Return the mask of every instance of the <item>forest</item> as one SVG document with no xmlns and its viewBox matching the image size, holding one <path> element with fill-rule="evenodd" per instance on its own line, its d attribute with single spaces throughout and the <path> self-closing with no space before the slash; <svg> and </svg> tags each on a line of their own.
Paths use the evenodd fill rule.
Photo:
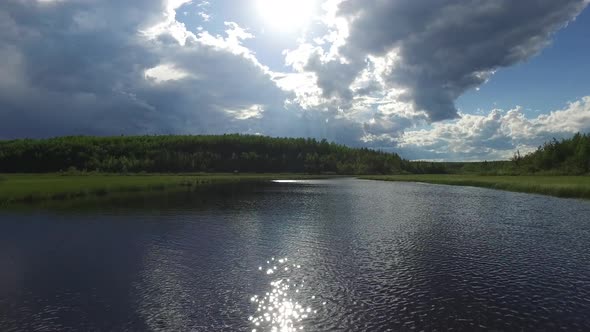
<svg viewBox="0 0 590 332">
<path fill-rule="evenodd" d="M 276 138 L 252 135 L 162 136 L 130 136 L 108 137 L 75 136 L 46 139 L 25 139 L 0 141 L 0 173 L 94 172 L 119 173 L 180 173 L 184 172 L 247 173 L 294 173 L 363 175 L 386 174 L 468 174 L 491 175 L 581 175 L 590 173 L 590 135 L 578 133 L 571 138 L 546 142 L 534 152 L 524 155 L 517 151 L 511 159 L 506 161 L 460 162 L 436 162 L 408 161 L 396 154 L 364 148 L 355 148 L 310 138 Z"/>
<path fill-rule="evenodd" d="M 34 173 L 75 171 L 120 173 L 137 172 L 169 173 L 198 172 L 234 173 L 238 172 L 261 173 L 288 172 L 292 173 L 375 174 L 390 174 L 406 172 L 405 167 L 410 167 L 409 163 L 403 160 L 396 154 L 380 152 L 364 148 L 356 149 L 321 140 L 297 138 L 275 138 L 251 135 L 233 135 L 189 136 L 148 136 L 90 137 L 86 136 L 64 137 L 37 140 L 27 139 L 0 141 L 0 173 Z"/>
<path fill-rule="evenodd" d="M 511 163 L 516 170 L 522 173 L 551 173 L 563 175 L 575 175 L 588 174 L 590 171 L 590 135 L 578 133 L 571 138 L 559 141 L 555 138 L 551 141 L 547 142 L 536 151 L 532 153 L 523 156 L 517 151 L 511 160 Z"/>
<path fill-rule="evenodd" d="M 439 173 L 444 174 L 467 174 L 490 175 L 585 175 L 590 173 L 590 134 L 577 133 L 573 137 L 561 140 L 553 139 L 545 143 L 533 152 L 523 155 L 518 150 L 514 153 L 513 157 L 506 161 L 490 161 L 466 163 L 435 163 L 439 166 L 431 174 Z M 418 163 L 413 163 L 415 169 Z"/>
</svg>

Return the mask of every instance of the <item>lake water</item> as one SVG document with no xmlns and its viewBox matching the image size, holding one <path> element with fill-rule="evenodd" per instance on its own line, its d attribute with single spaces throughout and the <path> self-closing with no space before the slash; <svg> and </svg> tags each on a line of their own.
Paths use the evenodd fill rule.
<svg viewBox="0 0 590 332">
<path fill-rule="evenodd" d="M 283 331 L 484 330 L 519 331 L 590 330 L 590 202 L 473 188 L 341 179 L 264 184 L 248 188 L 234 186 L 192 194 L 183 193 L 116 201 L 74 209 L 0 212 L 0 330 L 79 331 L 271 331 L 273 327 Z"/>
</svg>

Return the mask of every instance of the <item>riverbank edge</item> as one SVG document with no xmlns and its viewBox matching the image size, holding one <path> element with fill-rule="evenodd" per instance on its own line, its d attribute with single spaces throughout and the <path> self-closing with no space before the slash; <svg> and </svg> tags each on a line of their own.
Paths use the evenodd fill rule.
<svg viewBox="0 0 590 332">
<path fill-rule="evenodd" d="M 479 187 L 506 191 L 536 194 L 565 198 L 573 198 L 590 200 L 590 176 L 492 176 L 470 175 L 396 175 L 394 176 L 360 176 L 359 179 L 379 181 L 404 182 L 413 182 L 446 185 L 474 187 Z"/>
<path fill-rule="evenodd" d="M 47 201 L 67 200 L 94 196 L 101 197 L 113 194 L 158 191 L 187 188 L 209 185 L 238 183 L 243 182 L 265 182 L 284 179 L 295 180 L 330 178 L 335 176 L 327 176 L 283 173 L 275 174 L 143 174 L 93 174 L 71 175 L 45 173 L 41 174 L 0 174 L 0 207 L 13 204 L 32 203 Z"/>
</svg>

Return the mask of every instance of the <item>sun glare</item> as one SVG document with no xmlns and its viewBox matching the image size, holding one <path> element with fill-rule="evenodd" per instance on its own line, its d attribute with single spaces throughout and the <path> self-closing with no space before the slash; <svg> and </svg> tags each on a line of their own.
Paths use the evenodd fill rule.
<svg viewBox="0 0 590 332">
<path fill-rule="evenodd" d="M 316 12 L 317 5 L 316 0 L 257 0 L 257 10 L 268 27 L 283 32 L 290 32 L 303 29 L 311 22 Z"/>
</svg>

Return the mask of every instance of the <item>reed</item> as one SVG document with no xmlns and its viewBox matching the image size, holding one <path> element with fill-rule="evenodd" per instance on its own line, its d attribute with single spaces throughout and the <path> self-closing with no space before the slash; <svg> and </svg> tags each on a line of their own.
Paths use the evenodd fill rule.
<svg viewBox="0 0 590 332">
<path fill-rule="evenodd" d="M 398 175 L 394 176 L 367 176 L 361 178 L 370 180 L 391 181 L 417 182 L 448 185 L 481 187 L 518 192 L 533 193 L 568 198 L 577 198 L 590 199 L 590 176 L 492 176 L 470 175 Z"/>
<path fill-rule="evenodd" d="M 105 196 L 116 193 L 151 191 L 160 191 L 173 188 L 192 187 L 213 184 L 231 183 L 247 181 L 257 182 L 275 179 L 293 179 L 316 178 L 318 176 L 311 176 L 295 174 L 180 174 L 173 175 L 165 174 L 102 174 L 91 173 L 74 175 L 62 174 L 8 174 L 0 175 L 0 205 L 5 205 L 13 203 L 20 203 L 37 202 L 47 200 L 64 200 L 92 196 Z"/>
</svg>

